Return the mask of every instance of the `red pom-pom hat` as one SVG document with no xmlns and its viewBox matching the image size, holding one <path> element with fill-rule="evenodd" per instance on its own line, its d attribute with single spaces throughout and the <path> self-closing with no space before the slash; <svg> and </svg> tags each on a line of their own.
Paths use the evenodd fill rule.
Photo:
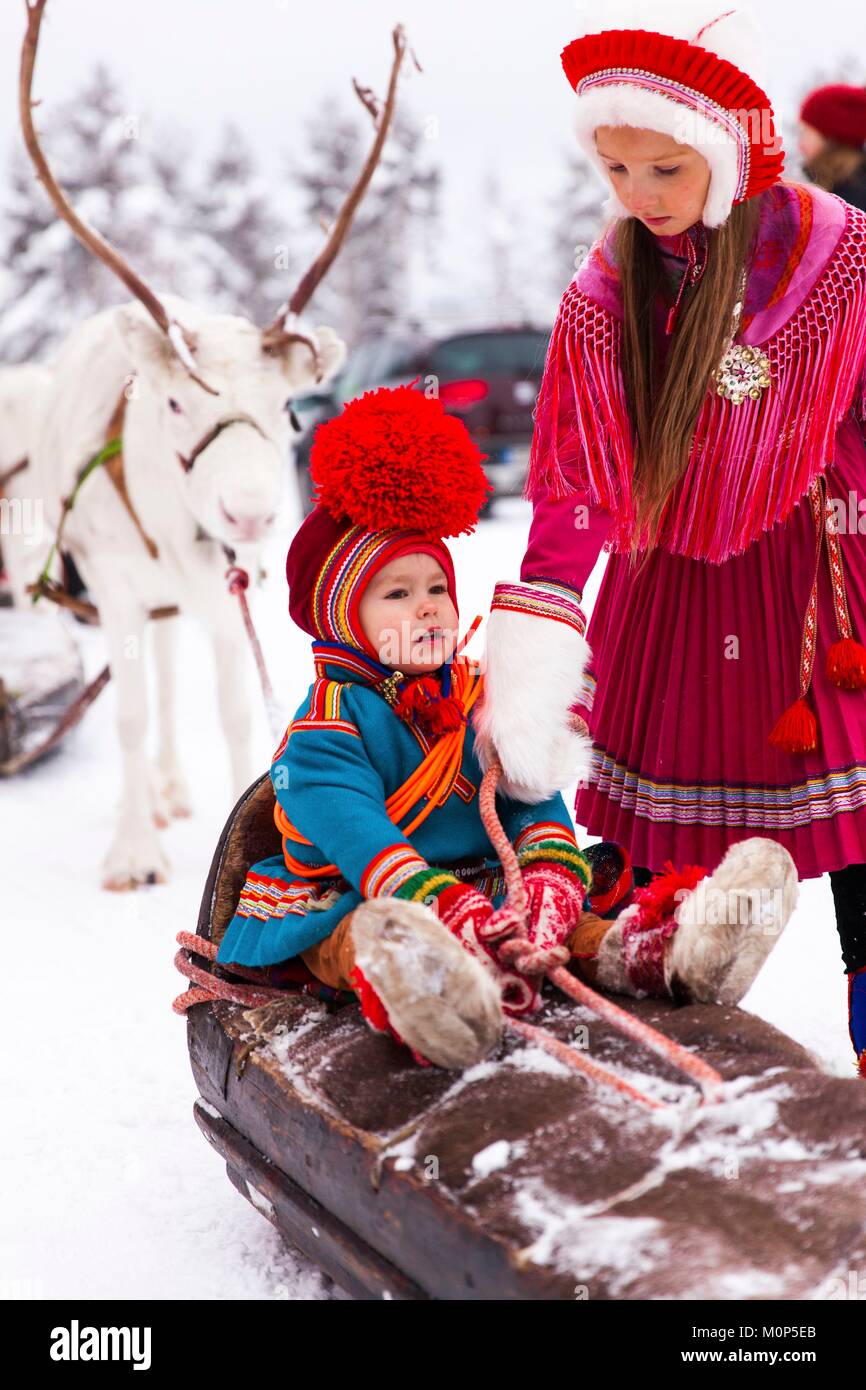
<svg viewBox="0 0 866 1390">
<path fill-rule="evenodd" d="M 478 451 L 461 420 L 447 415 L 439 400 L 427 397 L 412 385 L 371 391 L 348 403 L 340 415 L 316 428 L 310 463 L 317 505 L 298 531 L 286 557 L 290 613 L 296 624 L 319 640 L 342 642 L 377 656 L 360 626 L 359 610 L 364 591 L 375 574 L 392 561 L 408 553 L 428 553 L 441 564 L 455 610 L 457 601 L 453 561 L 442 538 L 472 531 L 489 488 Z"/>
<path fill-rule="evenodd" d="M 816 89 L 809 94 L 802 104 L 800 111 L 800 120 L 812 127 L 829 140 L 858 149 L 866 144 L 866 88 L 842 84 L 831 84 Z"/>
<path fill-rule="evenodd" d="M 784 167 L 784 156 L 768 95 L 741 65 L 752 58 L 760 64 L 759 37 L 754 25 L 744 10 L 694 1 L 686 4 L 655 1 L 640 8 L 644 28 L 615 27 L 582 36 L 566 46 L 561 55 L 564 71 L 578 98 L 575 128 L 579 144 L 609 189 L 612 185 L 608 168 L 596 151 L 594 134 L 597 127 L 623 125 L 659 131 L 700 151 L 710 166 L 711 178 L 702 219 L 708 229 L 726 222 L 732 206 L 758 194 L 779 181 Z M 604 209 L 610 216 L 624 218 L 630 216 L 614 190 Z M 624 8 L 616 3 L 607 6 L 606 15 Z"/>
</svg>

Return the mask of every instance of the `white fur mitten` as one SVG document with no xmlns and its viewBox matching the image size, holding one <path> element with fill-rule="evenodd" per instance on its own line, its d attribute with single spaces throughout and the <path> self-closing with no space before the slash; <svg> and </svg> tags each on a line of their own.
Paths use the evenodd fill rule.
<svg viewBox="0 0 866 1390">
<path fill-rule="evenodd" d="M 499 788 L 505 795 L 534 805 L 575 782 L 588 784 L 593 741 L 574 726 L 570 707 L 575 703 L 591 653 L 585 638 L 586 619 L 571 590 L 556 585 L 533 582 L 522 584 L 496 584 L 487 632 L 484 696 L 475 716 L 476 750 L 484 771 L 497 755 L 505 772 Z"/>
</svg>

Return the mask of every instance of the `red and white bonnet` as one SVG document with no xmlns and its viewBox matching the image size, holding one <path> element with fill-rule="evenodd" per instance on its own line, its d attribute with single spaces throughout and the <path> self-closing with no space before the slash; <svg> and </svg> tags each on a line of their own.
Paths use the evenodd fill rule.
<svg viewBox="0 0 866 1390">
<path fill-rule="evenodd" d="M 575 128 L 579 144 L 611 193 L 603 209 L 613 219 L 631 216 L 613 188 L 608 168 L 596 150 L 594 132 L 600 126 L 627 126 L 656 130 L 698 150 L 710 165 L 711 178 L 702 220 L 707 228 L 719 227 L 727 220 L 732 207 L 778 182 L 785 163 L 766 84 L 764 46 L 758 26 L 744 6 L 726 7 L 723 0 L 603 0 L 591 6 L 592 24 L 562 51 L 563 68 L 577 96 Z"/>
</svg>

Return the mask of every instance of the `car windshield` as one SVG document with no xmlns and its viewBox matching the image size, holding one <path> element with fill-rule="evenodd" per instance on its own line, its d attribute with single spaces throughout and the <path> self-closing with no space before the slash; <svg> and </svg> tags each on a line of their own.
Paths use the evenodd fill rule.
<svg viewBox="0 0 866 1390">
<path fill-rule="evenodd" d="M 445 380 L 449 380 L 498 373 L 519 377 L 540 378 L 543 369 L 548 339 L 546 334 L 536 331 L 475 334 L 452 338 L 439 343 L 433 348 L 429 361 L 429 371 Z"/>
<path fill-rule="evenodd" d="M 351 356 L 339 380 L 338 392 L 341 399 L 347 401 L 354 398 L 365 390 L 377 386 L 383 382 L 404 376 L 411 376 L 417 373 L 418 344 L 385 339 L 374 341 L 360 345 Z"/>
</svg>

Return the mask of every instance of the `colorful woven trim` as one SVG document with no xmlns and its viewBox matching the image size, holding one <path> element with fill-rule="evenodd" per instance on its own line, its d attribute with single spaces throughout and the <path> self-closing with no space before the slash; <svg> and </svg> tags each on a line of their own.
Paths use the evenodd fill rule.
<svg viewBox="0 0 866 1390">
<path fill-rule="evenodd" d="M 459 879 L 448 871 L 425 865 L 423 869 L 419 870 L 403 882 L 393 895 L 402 899 L 415 902 L 428 903 L 435 900 L 448 888 L 464 886 Z"/>
<path fill-rule="evenodd" d="M 545 862 L 558 864 L 569 871 L 580 880 L 586 892 L 589 888 L 592 877 L 591 867 L 580 853 L 573 833 L 559 822 L 542 822 L 524 829 L 513 842 L 522 869 L 535 862 Z"/>
<path fill-rule="evenodd" d="M 574 599 L 574 591 L 564 586 L 547 584 L 543 587 L 530 583 L 522 584 L 496 583 L 490 611 L 501 610 L 524 613 L 560 622 L 572 628 L 583 637 L 586 630 L 586 619 L 579 605 Z"/>
<path fill-rule="evenodd" d="M 357 683 L 374 685 L 392 673 L 390 668 L 355 648 L 333 642 L 323 641 L 313 641 L 312 650 L 316 677 L 328 677 L 330 673 L 327 668 L 335 668 L 346 676 L 345 683 Z"/>
<path fill-rule="evenodd" d="M 599 748 L 595 748 L 589 778 L 591 795 L 601 794 L 618 803 L 623 809 L 654 822 L 712 826 L 743 826 L 758 830 L 789 830 L 866 807 L 866 764 L 857 763 L 780 787 L 762 785 L 672 782 L 654 779 L 626 767 Z"/>
<path fill-rule="evenodd" d="M 555 591 L 562 591 L 578 605 L 582 603 L 583 594 L 581 590 L 562 581 L 542 574 L 533 574 L 523 577 L 522 583 L 528 585 L 535 585 Z"/>
<path fill-rule="evenodd" d="M 394 868 L 388 877 L 368 879 L 372 865 L 362 881 L 362 891 L 366 897 L 372 894 L 363 888 L 366 882 L 384 883 L 384 889 L 378 892 L 378 896 L 393 896 L 403 900 L 425 903 L 433 902 L 448 889 L 458 887 L 470 887 L 492 901 L 496 897 L 505 896 L 506 886 L 503 873 L 498 869 L 486 868 L 470 876 L 460 877 L 449 870 L 428 864 L 416 855 L 410 864 L 408 855 L 404 860 L 397 860 L 395 855 Z M 390 852 L 382 851 L 385 856 Z"/>
<path fill-rule="evenodd" d="M 260 874 L 250 870 L 247 874 L 235 914 L 244 918 L 254 918 L 263 922 L 280 920 L 287 915 L 303 916 L 312 911 L 322 911 L 333 905 L 339 898 L 340 892 L 330 888 L 323 893 L 316 887 L 304 882 L 290 882 Z"/>
<path fill-rule="evenodd" d="M 359 618 L 359 606 L 366 586 L 373 575 L 399 553 L 404 552 L 408 542 L 412 542 L 414 549 L 441 556 L 449 556 L 444 543 L 419 536 L 417 532 L 406 530 L 371 531 L 356 525 L 346 532 L 335 545 L 320 569 L 311 597 L 312 616 L 314 628 L 321 639 L 350 645 L 375 657 L 375 653 L 363 632 Z M 450 562 L 448 558 L 445 566 L 447 574 Z"/>
<path fill-rule="evenodd" d="M 296 718 L 289 727 L 289 734 L 305 730 L 326 728 L 330 731 L 344 732 L 360 739 L 360 734 L 354 723 L 341 718 L 341 700 L 344 687 L 341 682 L 325 678 L 318 678 L 313 682 L 309 707 L 306 713 Z"/>
<path fill-rule="evenodd" d="M 453 874 L 433 868 L 408 845 L 398 844 L 384 848 L 370 861 L 361 878 L 360 891 L 364 898 L 396 896 L 413 900 L 421 900 L 458 881 Z"/>
<path fill-rule="evenodd" d="M 592 709 L 597 685 L 597 679 L 588 669 L 584 667 L 577 695 L 571 708 L 589 713 Z"/>
</svg>

